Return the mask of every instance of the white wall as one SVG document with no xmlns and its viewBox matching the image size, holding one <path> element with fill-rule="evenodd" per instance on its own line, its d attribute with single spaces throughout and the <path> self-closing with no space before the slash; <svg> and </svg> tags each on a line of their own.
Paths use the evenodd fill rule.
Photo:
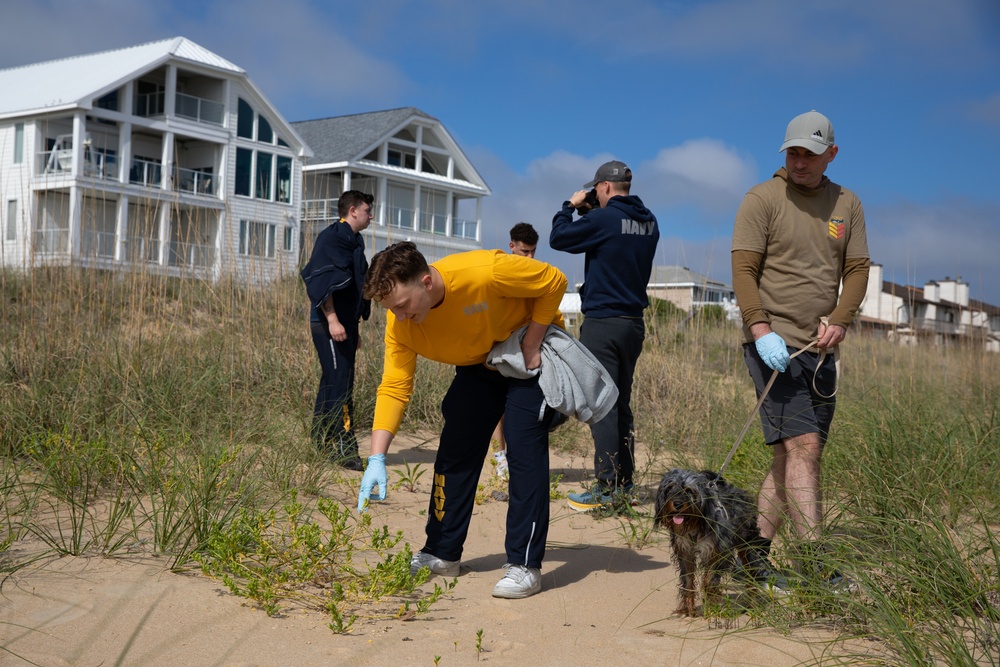
<svg viewBox="0 0 1000 667">
<path fill-rule="evenodd" d="M 0 124 L 0 222 L 0 265 L 21 268 L 26 267 L 30 258 L 29 252 L 30 240 L 28 233 L 30 227 L 28 223 L 34 210 L 31 194 L 31 183 L 33 179 L 33 166 L 36 160 L 36 133 L 34 123 L 27 121 L 11 121 Z M 23 162 L 14 165 L 16 122 L 24 122 L 23 153 Z M 16 201 L 17 216 L 14 222 L 14 241 L 10 240 L 8 227 L 12 222 L 8 217 L 8 201 Z"/>
</svg>

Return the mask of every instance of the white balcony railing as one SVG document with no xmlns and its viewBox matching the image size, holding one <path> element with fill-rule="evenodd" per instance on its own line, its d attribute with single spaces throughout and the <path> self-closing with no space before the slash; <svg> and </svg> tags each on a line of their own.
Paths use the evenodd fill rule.
<svg viewBox="0 0 1000 667">
<path fill-rule="evenodd" d="M 338 205 L 339 199 L 336 198 L 332 199 L 327 199 L 307 200 L 303 202 L 302 216 L 304 220 L 309 221 L 339 219 Z"/>
<path fill-rule="evenodd" d="M 34 244 L 33 248 L 35 253 L 64 253 L 68 251 L 69 241 L 69 227 L 64 228 L 55 228 L 36 230 L 34 233 Z"/>
<path fill-rule="evenodd" d="M 88 150 L 84 156 L 84 176 L 106 180 L 118 180 L 118 157 L 114 154 Z M 51 175 L 55 174 L 68 175 L 72 174 L 73 166 L 73 149 L 69 148 L 38 152 L 38 165 L 39 173 Z"/>
<path fill-rule="evenodd" d="M 72 172 L 73 158 L 73 153 L 72 149 L 57 149 L 59 150 L 42 151 L 37 154 L 38 158 L 37 162 L 39 174 L 55 174 L 59 173 L 68 175 Z"/>
<path fill-rule="evenodd" d="M 159 239 L 155 238 L 139 237 L 127 238 L 125 244 L 126 260 L 134 264 L 146 263 L 155 264 L 159 264 Z"/>
<path fill-rule="evenodd" d="M 175 171 L 175 186 L 177 190 L 187 192 L 210 195 L 214 194 L 214 187 L 212 174 L 199 170 L 184 168 L 177 168 Z"/>
<path fill-rule="evenodd" d="M 469 239 L 473 240 L 477 240 L 477 232 L 478 224 L 476 221 L 466 220 L 455 218 L 453 221 L 453 236 L 456 237 Z"/>
<path fill-rule="evenodd" d="M 162 180 L 162 168 L 160 162 L 141 158 L 133 158 L 131 164 L 129 179 L 130 183 L 150 186 L 153 187 L 160 187 Z"/>
<path fill-rule="evenodd" d="M 91 230 L 84 230 L 81 235 L 81 256 L 85 257 L 114 258 L 116 235 L 114 232 L 106 232 Z"/>
<path fill-rule="evenodd" d="M 189 243 L 177 241 L 171 241 L 169 247 L 169 254 L 168 261 L 170 266 L 194 269 L 211 269 L 215 262 L 215 247 L 211 245 Z"/>
<path fill-rule="evenodd" d="M 430 233 L 438 235 L 447 235 L 447 216 L 443 214 L 425 214 L 421 216 L 420 227 L 420 232 Z"/>
<path fill-rule="evenodd" d="M 145 117 L 149 117 L 162 116 L 165 112 L 165 94 L 162 90 L 157 92 L 142 94 L 137 94 L 134 96 L 133 111 L 134 115 Z"/>
<path fill-rule="evenodd" d="M 223 125 L 225 106 L 221 103 L 177 92 L 175 99 L 175 112 L 177 116 L 215 125 Z"/>
<path fill-rule="evenodd" d="M 105 180 L 118 180 L 118 159 L 117 155 L 98 152 L 88 152 L 85 156 L 85 175 Z"/>
<path fill-rule="evenodd" d="M 386 222 L 387 226 L 406 229 L 413 229 L 413 209 L 390 207 L 387 209 Z"/>
</svg>

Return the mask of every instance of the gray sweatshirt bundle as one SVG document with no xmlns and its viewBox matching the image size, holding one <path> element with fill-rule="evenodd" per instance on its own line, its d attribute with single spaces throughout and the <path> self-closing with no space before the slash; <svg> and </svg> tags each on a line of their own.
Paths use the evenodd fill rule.
<svg viewBox="0 0 1000 667">
<path fill-rule="evenodd" d="M 526 370 L 520 343 L 527 329 L 526 325 L 515 331 L 505 340 L 494 345 L 489 354 L 486 363 L 495 368 L 504 376 L 523 379 L 539 375 L 539 384 L 548 406 L 559 412 L 576 418 L 588 424 L 599 422 L 609 412 L 616 402 L 619 392 L 613 380 L 595 356 L 575 338 L 563 329 L 549 324 L 541 348 L 542 363 L 539 369 Z"/>
</svg>

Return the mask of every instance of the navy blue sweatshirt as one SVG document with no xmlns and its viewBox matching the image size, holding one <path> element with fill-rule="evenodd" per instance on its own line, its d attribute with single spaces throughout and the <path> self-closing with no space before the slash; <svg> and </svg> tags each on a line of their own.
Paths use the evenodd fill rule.
<svg viewBox="0 0 1000 667">
<path fill-rule="evenodd" d="M 370 312 L 370 301 L 363 299 L 361 292 L 368 266 L 363 237 L 354 231 L 348 223 L 342 220 L 330 225 L 318 235 L 310 260 L 301 272 L 311 305 L 311 321 L 316 322 L 326 322 L 320 308 L 323 302 L 332 295 L 334 308 L 341 323 L 348 331 L 358 331 L 358 319 L 368 319 Z"/>
<path fill-rule="evenodd" d="M 585 316 L 600 318 L 621 316 L 640 317 L 648 304 L 646 289 L 651 273 L 659 236 L 658 225 L 654 214 L 645 207 L 637 195 L 616 195 L 610 199 L 605 207 L 592 210 L 573 222 L 574 209 L 567 201 L 553 219 L 549 243 L 553 249 L 576 254 L 585 253 L 585 282 L 581 289 L 582 311 Z"/>
</svg>

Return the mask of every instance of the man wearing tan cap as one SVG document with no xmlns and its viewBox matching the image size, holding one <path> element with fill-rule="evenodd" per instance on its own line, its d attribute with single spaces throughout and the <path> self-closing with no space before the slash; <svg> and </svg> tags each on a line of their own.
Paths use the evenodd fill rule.
<svg viewBox="0 0 1000 667">
<path fill-rule="evenodd" d="M 827 179 L 824 172 L 838 154 L 832 124 L 825 116 L 813 110 L 795 117 L 788 125 L 780 151 L 785 151 L 785 167 L 747 193 L 736 215 L 732 245 L 733 284 L 743 321 L 744 357 L 759 397 L 774 371 L 778 374 L 760 409 L 765 442 L 773 448 L 773 461 L 758 496 L 759 522 L 762 538 L 751 560 L 759 565 L 751 573 L 765 588 L 786 589 L 789 583 L 768 564 L 769 544 L 786 517 L 792 524 L 802 574 L 832 586 L 843 586 L 846 580 L 834 570 L 820 566 L 821 549 L 817 549 L 823 515 L 820 486 L 820 462 L 834 413 L 837 381 L 834 355 L 865 295 L 870 264 L 862 205 L 855 194 Z M 815 341 L 817 346 L 790 360 L 791 355 Z"/>
</svg>

